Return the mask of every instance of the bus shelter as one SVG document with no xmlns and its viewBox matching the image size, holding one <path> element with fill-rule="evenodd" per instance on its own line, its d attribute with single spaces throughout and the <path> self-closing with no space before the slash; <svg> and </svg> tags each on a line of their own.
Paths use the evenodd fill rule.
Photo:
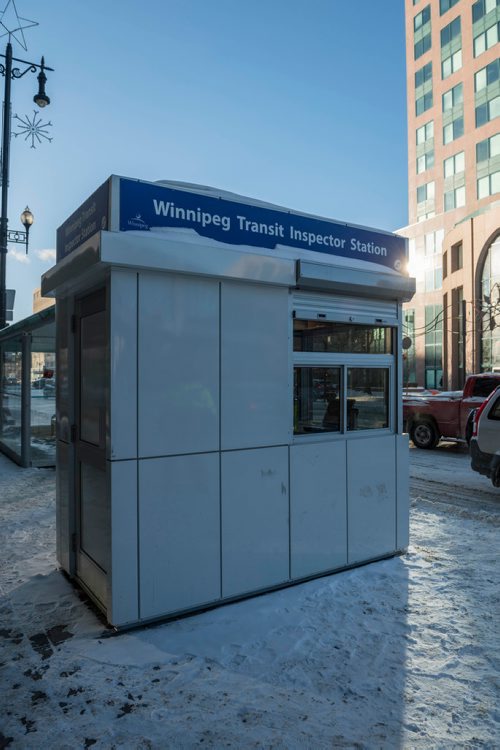
<svg viewBox="0 0 500 750">
<path fill-rule="evenodd" d="M 22 467 L 54 466 L 56 449 L 55 346 L 55 309 L 51 306 L 0 331 L 0 450 Z"/>
</svg>

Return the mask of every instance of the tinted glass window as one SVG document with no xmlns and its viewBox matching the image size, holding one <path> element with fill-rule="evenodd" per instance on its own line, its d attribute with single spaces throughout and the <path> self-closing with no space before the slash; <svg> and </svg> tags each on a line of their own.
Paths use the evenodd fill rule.
<svg viewBox="0 0 500 750">
<path fill-rule="evenodd" d="M 347 430 L 381 429 L 388 427 L 388 394 L 389 374 L 387 368 L 347 368 Z"/>
<path fill-rule="evenodd" d="M 335 322 L 310 320 L 294 320 L 294 351 L 299 352 L 356 353 L 365 354 L 390 354 L 392 350 L 392 329 L 388 327 L 381 327 L 347 324 Z"/>
<path fill-rule="evenodd" d="M 294 367 L 294 434 L 305 434 L 321 432 L 338 432 L 341 428 L 341 370 L 337 367 Z"/>
<path fill-rule="evenodd" d="M 475 381 L 472 395 L 486 398 L 499 384 L 498 379 L 494 378 L 489 378 L 479 378 Z"/>
<path fill-rule="evenodd" d="M 496 401 L 490 411 L 488 415 L 488 419 L 496 420 L 500 420 L 500 396 L 496 398 Z"/>
</svg>

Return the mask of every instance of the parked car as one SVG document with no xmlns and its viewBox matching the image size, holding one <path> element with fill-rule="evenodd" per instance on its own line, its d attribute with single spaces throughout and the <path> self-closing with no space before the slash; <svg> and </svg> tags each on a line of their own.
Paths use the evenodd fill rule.
<svg viewBox="0 0 500 750">
<path fill-rule="evenodd" d="M 473 426 L 473 432 L 470 443 L 471 466 L 473 470 L 491 479 L 493 486 L 500 487 L 500 387 L 497 387 L 475 412 Z"/>
<path fill-rule="evenodd" d="M 33 381 L 32 380 L 31 387 L 33 389 L 42 389 L 45 387 L 46 379 L 42 377 Z"/>
<path fill-rule="evenodd" d="M 46 398 L 55 398 L 55 380 L 53 379 L 49 379 L 51 380 L 46 380 L 46 381 L 43 388 L 43 396 Z"/>
<path fill-rule="evenodd" d="M 416 447 L 424 449 L 430 449 L 435 447 L 441 438 L 459 441 L 469 442 L 472 432 L 472 421 L 471 412 L 482 404 L 487 396 L 500 384 L 500 373 L 483 373 L 467 376 L 463 391 L 455 391 L 441 392 L 437 394 L 421 394 L 403 395 L 403 417 L 405 428 L 409 433 L 411 439 Z"/>
</svg>

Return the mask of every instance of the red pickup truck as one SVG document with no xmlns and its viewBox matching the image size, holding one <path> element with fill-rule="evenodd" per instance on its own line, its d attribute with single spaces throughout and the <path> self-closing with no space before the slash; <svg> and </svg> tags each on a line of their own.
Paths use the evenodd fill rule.
<svg viewBox="0 0 500 750">
<path fill-rule="evenodd" d="M 472 413 L 489 395 L 500 383 L 500 373 L 481 373 L 467 377 L 463 391 L 453 391 L 430 394 L 403 392 L 403 415 L 404 427 L 416 447 L 424 449 L 430 449 L 435 447 L 441 438 L 469 442 L 472 432 Z"/>
</svg>

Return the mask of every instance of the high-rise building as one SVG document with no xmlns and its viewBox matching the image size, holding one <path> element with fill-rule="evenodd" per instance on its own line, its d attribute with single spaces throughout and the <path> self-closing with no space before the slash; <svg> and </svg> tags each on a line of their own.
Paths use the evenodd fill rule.
<svg viewBox="0 0 500 750">
<path fill-rule="evenodd" d="M 409 225 L 398 231 L 409 238 L 410 272 L 417 280 L 416 296 L 405 306 L 406 332 L 412 343 L 405 353 L 405 382 L 429 387 L 460 388 L 467 373 L 500 369 L 500 0 L 406 0 Z"/>
</svg>

